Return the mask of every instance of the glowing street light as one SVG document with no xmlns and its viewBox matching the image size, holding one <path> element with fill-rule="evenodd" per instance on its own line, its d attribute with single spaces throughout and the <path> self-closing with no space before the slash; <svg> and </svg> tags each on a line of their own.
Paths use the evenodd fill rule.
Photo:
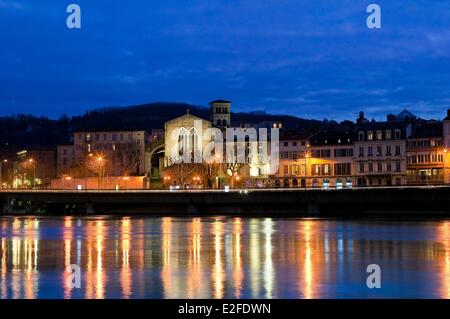
<svg viewBox="0 0 450 319">
<path fill-rule="evenodd" d="M 312 157 L 311 152 L 309 150 L 310 145 L 308 143 L 307 148 L 307 149 L 308 150 L 304 151 L 305 167 L 305 181 L 304 185 L 305 190 L 307 189 L 307 185 L 308 171 L 308 159 Z"/>
<path fill-rule="evenodd" d="M 9 160 L 5 159 L 1 162 L 0 163 L 0 189 L 4 187 L 4 184 L 7 184 L 5 183 L 3 183 L 3 168 L 2 164 L 6 164 L 8 161 Z"/>
<path fill-rule="evenodd" d="M 29 158 L 27 162 L 31 165 L 33 165 L 33 177 L 32 188 L 35 189 L 36 177 L 36 162 L 33 158 Z"/>
<path fill-rule="evenodd" d="M 70 189 L 70 182 L 72 179 L 72 177 L 70 176 L 66 176 L 65 178 L 67 185 L 67 189 Z"/>
<path fill-rule="evenodd" d="M 127 190 L 128 186 L 128 182 L 130 179 L 130 177 L 128 176 L 124 176 L 123 179 L 125 182 L 125 187 Z"/>
</svg>

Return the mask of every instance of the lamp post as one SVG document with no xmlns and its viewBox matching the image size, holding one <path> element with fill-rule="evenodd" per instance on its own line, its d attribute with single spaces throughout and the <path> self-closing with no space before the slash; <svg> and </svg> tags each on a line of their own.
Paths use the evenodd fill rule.
<svg viewBox="0 0 450 319">
<path fill-rule="evenodd" d="M 200 182 L 201 178 L 199 176 L 195 176 L 193 177 L 194 185 L 196 185 L 196 188 L 199 188 L 200 186 Z"/>
<path fill-rule="evenodd" d="M 237 172 L 235 176 L 236 183 L 235 188 L 240 188 L 239 184 L 240 178 L 241 177 L 237 175 Z"/>
<path fill-rule="evenodd" d="M 308 150 L 304 151 L 305 167 L 305 180 L 304 189 L 307 190 L 307 186 L 308 172 L 308 167 L 307 162 L 309 157 L 310 159 L 311 155 L 311 154 L 309 150 L 310 145 L 308 143 L 307 148 L 307 149 Z"/>
<path fill-rule="evenodd" d="M 169 184 L 170 184 L 170 176 L 164 176 L 164 182 L 165 186 Z"/>
<path fill-rule="evenodd" d="M 131 179 L 127 176 L 126 176 L 123 178 L 125 182 L 125 189 L 128 189 L 128 181 Z"/>
<path fill-rule="evenodd" d="M 70 176 L 66 176 L 65 181 L 66 179 L 67 185 L 67 189 L 70 189 L 70 182 L 72 179 L 72 177 Z"/>
<path fill-rule="evenodd" d="M 33 168 L 33 174 L 32 189 L 35 189 L 36 173 L 36 163 L 34 159 L 32 158 L 31 157 L 28 161 Z"/>
<path fill-rule="evenodd" d="M 6 164 L 8 161 L 9 160 L 5 159 L 4 160 L 0 162 L 0 189 L 3 189 L 3 164 Z"/>
<path fill-rule="evenodd" d="M 100 184 L 104 184 L 102 182 L 103 176 L 103 172 L 104 160 L 102 156 L 98 156 L 96 160 L 97 160 L 99 167 L 99 176 L 98 189 L 100 189 Z"/>
<path fill-rule="evenodd" d="M 84 168 L 85 172 L 85 190 L 89 189 L 88 188 L 88 167 L 87 163 L 92 163 L 89 161 L 92 161 L 93 154 L 91 153 L 88 154 L 88 158 L 85 162 Z"/>
</svg>

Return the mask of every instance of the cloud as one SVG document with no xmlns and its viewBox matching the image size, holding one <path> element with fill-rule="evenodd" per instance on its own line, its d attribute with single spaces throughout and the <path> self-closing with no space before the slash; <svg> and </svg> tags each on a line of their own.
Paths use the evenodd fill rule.
<svg viewBox="0 0 450 319">
<path fill-rule="evenodd" d="M 4 0 L 0 0 L 0 9 L 6 9 L 21 10 L 25 8 L 25 7 L 22 3 L 15 1 Z"/>
</svg>

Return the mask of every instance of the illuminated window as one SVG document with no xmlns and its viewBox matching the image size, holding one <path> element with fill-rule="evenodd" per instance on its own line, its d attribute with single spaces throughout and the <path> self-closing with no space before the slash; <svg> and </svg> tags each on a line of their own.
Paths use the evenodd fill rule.
<svg viewBox="0 0 450 319">
<path fill-rule="evenodd" d="M 390 130 L 386 130 L 385 133 L 385 139 L 387 140 L 391 140 L 392 138 L 392 131 Z"/>
<path fill-rule="evenodd" d="M 377 131 L 377 140 L 382 140 L 382 131 Z"/>
</svg>

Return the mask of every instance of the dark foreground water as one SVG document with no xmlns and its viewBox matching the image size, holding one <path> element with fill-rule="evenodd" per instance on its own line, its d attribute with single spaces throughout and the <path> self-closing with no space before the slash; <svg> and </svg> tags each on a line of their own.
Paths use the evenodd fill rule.
<svg viewBox="0 0 450 319">
<path fill-rule="evenodd" d="M 307 219 L 210 217 L 206 218 L 115 217 L 58 218 L 14 217 L 0 217 L 0 298 L 401 298 L 450 298 L 450 220 L 424 221 L 354 221 Z M 378 264 L 381 269 L 381 289 L 369 289 L 366 284 L 368 264 Z M 68 266 L 78 264 L 81 270 L 81 288 L 71 289 L 67 284 L 71 277 Z"/>
</svg>

